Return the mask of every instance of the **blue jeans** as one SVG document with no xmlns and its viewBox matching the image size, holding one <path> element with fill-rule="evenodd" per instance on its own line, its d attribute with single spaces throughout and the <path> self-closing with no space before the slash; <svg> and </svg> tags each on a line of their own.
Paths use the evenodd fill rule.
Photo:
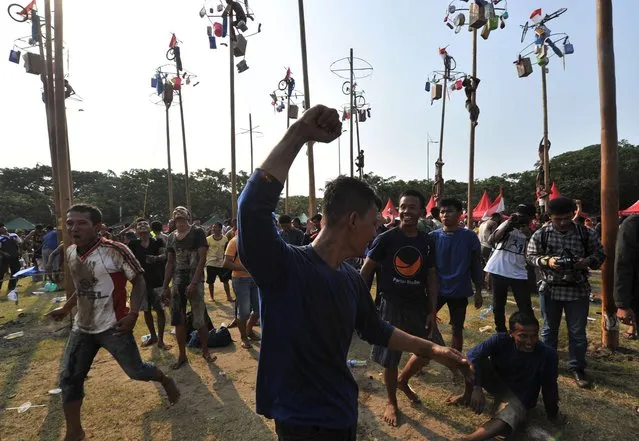
<svg viewBox="0 0 639 441">
<path fill-rule="evenodd" d="M 253 279 L 249 277 L 233 277 L 232 280 L 233 289 L 236 296 L 236 306 L 237 318 L 240 320 L 247 320 L 252 312 L 259 318 L 259 295 L 258 288 Z"/>
<path fill-rule="evenodd" d="M 586 362 L 587 340 L 586 331 L 587 319 L 589 311 L 589 299 L 587 296 L 574 301 L 557 301 L 552 299 L 546 294 L 540 295 L 541 314 L 544 321 L 541 333 L 542 339 L 544 343 L 556 349 L 558 340 L 558 333 L 561 322 L 562 312 L 565 313 L 569 339 L 569 371 L 583 371 L 586 367 Z"/>
</svg>

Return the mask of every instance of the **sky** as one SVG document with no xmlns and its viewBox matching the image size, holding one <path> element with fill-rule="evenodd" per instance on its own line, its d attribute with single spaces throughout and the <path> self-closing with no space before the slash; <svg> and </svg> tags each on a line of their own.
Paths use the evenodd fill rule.
<svg viewBox="0 0 639 441">
<path fill-rule="evenodd" d="M 227 47 L 209 50 L 206 19 L 197 15 L 204 3 L 194 0 L 141 2 L 92 2 L 68 0 L 64 2 L 64 38 L 69 51 L 68 79 L 83 102 L 67 102 L 71 167 L 76 170 L 124 171 L 133 168 L 167 168 L 164 108 L 152 103 L 150 81 L 157 67 L 168 62 L 165 57 L 172 31 L 180 41 L 184 68 L 198 75 L 199 86 L 184 88 L 183 95 L 189 170 L 230 168 L 229 56 Z M 361 147 L 365 150 L 366 172 L 406 179 L 423 179 L 428 176 L 427 135 L 438 141 L 441 118 L 441 101 L 430 102 L 430 94 L 423 89 L 428 74 L 443 67 L 437 48 L 447 46 L 460 71 L 471 71 L 471 33 L 464 29 L 458 35 L 446 27 L 443 20 L 449 0 L 405 0 L 394 2 L 375 0 L 305 0 L 305 15 L 311 103 L 339 108 L 349 100 L 341 91 L 343 81 L 329 70 L 334 61 L 348 57 L 350 48 L 374 68 L 372 75 L 357 82 L 371 105 L 371 118 L 360 124 Z M 513 62 L 521 50 L 532 41 L 532 33 L 520 44 L 521 26 L 538 6 L 547 14 L 562 6 L 569 11 L 547 24 L 552 32 L 566 32 L 576 50 L 566 58 L 565 71 L 560 59 L 551 58 L 548 77 L 549 136 L 552 143 L 551 156 L 600 142 L 600 132 L 595 5 L 594 0 L 510 0 L 508 10 L 505 29 L 494 30 L 488 40 L 478 39 L 478 77 L 482 80 L 476 95 L 481 112 L 476 134 L 475 178 L 482 178 L 531 169 L 537 158 L 537 146 L 542 136 L 541 74 L 537 65 L 530 77 L 518 79 Z M 285 132 L 286 115 L 274 111 L 269 96 L 290 66 L 299 91 L 303 93 L 303 82 L 297 0 L 248 0 L 256 20 L 251 29 L 261 22 L 263 32 L 248 39 L 246 58 L 249 70 L 235 75 L 236 133 L 248 128 L 249 114 L 263 136 L 253 138 L 256 167 Z M 0 140 L 2 151 L 1 167 L 27 167 L 50 162 L 40 79 L 5 59 L 0 65 L 0 76 L 4 83 Z M 615 46 L 619 137 L 639 144 L 639 128 L 636 112 L 639 91 L 632 79 L 639 70 L 636 38 L 626 38 L 636 14 L 635 1 L 614 1 Z M 443 158 L 445 179 L 468 180 L 469 125 L 463 91 L 451 92 L 446 108 Z M 317 190 L 338 174 L 340 159 L 342 174 L 349 171 L 349 132 L 345 132 L 338 152 L 338 142 L 314 147 Z M 178 107 L 171 107 L 171 162 L 175 173 L 184 170 Z M 8 54 L 16 38 L 30 34 L 30 25 L 13 22 L 5 13 L 0 20 L 0 41 Z M 290 194 L 308 194 L 307 157 L 302 150 L 290 173 Z M 249 136 L 237 135 L 237 170 L 250 170 Z M 432 179 L 438 146 L 430 144 L 430 175 Z M 217 2 L 205 2 L 207 9 Z"/>
</svg>

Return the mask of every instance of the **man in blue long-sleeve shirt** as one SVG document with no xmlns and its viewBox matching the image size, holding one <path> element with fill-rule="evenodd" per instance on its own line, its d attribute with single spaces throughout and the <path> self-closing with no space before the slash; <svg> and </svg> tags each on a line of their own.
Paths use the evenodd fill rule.
<svg viewBox="0 0 639 441">
<path fill-rule="evenodd" d="M 453 369 L 461 369 L 467 377 L 473 377 L 470 365 L 459 352 L 407 334 L 380 320 L 366 285 L 356 270 L 343 262 L 347 257 L 360 257 L 374 236 L 380 201 L 373 189 L 363 181 L 341 176 L 325 186 L 323 227 L 311 246 L 294 247 L 285 243 L 276 231 L 271 218 L 292 162 L 305 143 L 334 141 L 341 133 L 341 123 L 337 111 L 318 105 L 306 112 L 290 129 L 249 180 L 239 200 L 238 225 L 238 249 L 241 260 L 261 289 L 262 343 L 256 382 L 256 405 L 258 413 L 275 420 L 279 440 L 354 441 L 356 437 L 358 387 L 345 363 L 354 330 L 368 342 L 428 357 Z"/>
<path fill-rule="evenodd" d="M 539 341 L 539 323 L 535 317 L 522 312 L 516 312 L 509 319 L 510 333 L 498 333 L 473 348 L 467 353 L 475 368 L 475 382 L 467 382 L 464 394 L 448 399 L 451 404 L 469 405 L 478 415 L 484 410 L 485 404 L 484 389 L 493 395 L 501 404 L 495 417 L 471 434 L 460 438 L 456 441 L 483 441 L 498 436 L 508 436 L 513 432 L 525 421 L 528 410 L 535 407 L 541 389 L 547 416 L 550 420 L 555 422 L 559 421 L 558 400 L 558 358 L 555 350 Z"/>
</svg>

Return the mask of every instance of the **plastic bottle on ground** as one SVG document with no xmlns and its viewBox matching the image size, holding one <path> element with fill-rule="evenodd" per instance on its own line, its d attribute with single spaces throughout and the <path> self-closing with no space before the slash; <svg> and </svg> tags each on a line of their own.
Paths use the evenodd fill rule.
<svg viewBox="0 0 639 441">
<path fill-rule="evenodd" d="M 347 366 L 352 368 L 355 367 L 362 367 L 367 365 L 367 364 L 366 360 L 359 360 L 351 359 L 347 361 Z"/>
</svg>

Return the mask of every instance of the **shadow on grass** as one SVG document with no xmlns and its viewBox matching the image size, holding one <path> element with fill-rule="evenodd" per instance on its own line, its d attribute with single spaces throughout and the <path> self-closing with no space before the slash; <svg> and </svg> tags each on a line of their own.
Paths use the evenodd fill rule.
<svg viewBox="0 0 639 441">
<path fill-rule="evenodd" d="M 170 423 L 171 439 L 177 441 L 185 440 L 194 441 L 213 439 L 218 441 L 247 439 L 258 440 L 274 439 L 274 435 L 261 418 L 244 401 L 231 381 L 215 363 L 209 363 L 208 367 L 213 379 L 214 394 L 209 391 L 209 387 L 198 373 L 187 363 L 178 371 L 167 371 L 166 374 L 175 378 L 181 391 L 181 402 L 170 408 L 159 408 L 145 413 L 142 420 L 143 441 L 153 441 L 152 423 Z M 237 350 L 232 345 L 215 351 L 211 354 L 219 355 Z M 224 406 L 233 406 L 233 412 L 216 412 Z M 173 362 L 176 358 L 165 352 L 165 361 Z M 189 351 L 189 358 L 199 357 L 199 351 Z M 154 382 L 159 394 L 165 396 L 162 386 Z M 167 432 L 163 428 L 163 437 Z"/>
</svg>

